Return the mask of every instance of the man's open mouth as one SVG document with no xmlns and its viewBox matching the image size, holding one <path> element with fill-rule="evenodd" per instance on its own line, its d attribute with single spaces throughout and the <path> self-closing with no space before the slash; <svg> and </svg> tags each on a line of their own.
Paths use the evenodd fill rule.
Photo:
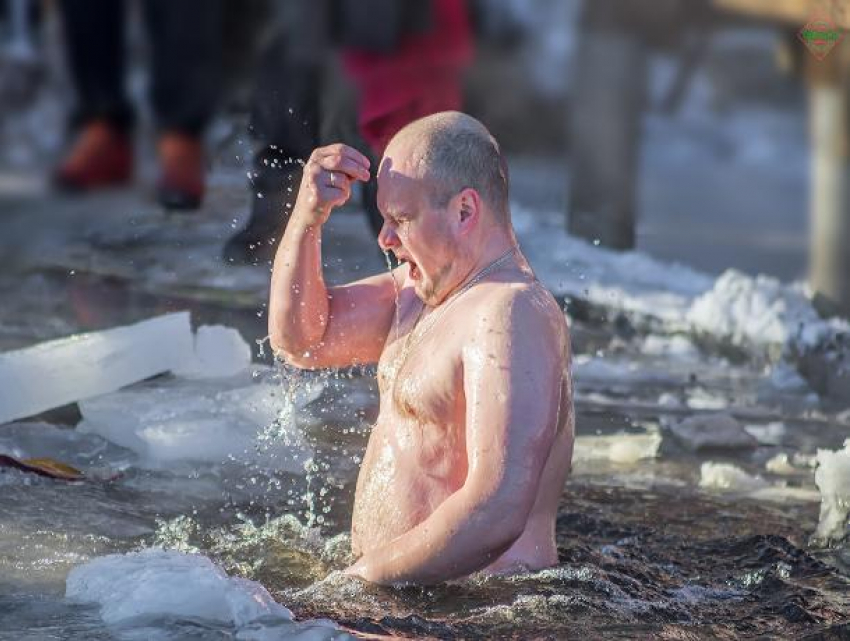
<svg viewBox="0 0 850 641">
<path fill-rule="evenodd" d="M 420 274 L 418 266 L 416 263 L 407 257 L 397 257 L 400 263 L 404 263 L 408 264 L 409 270 L 409 274 L 412 280 L 416 280 L 419 278 Z"/>
</svg>

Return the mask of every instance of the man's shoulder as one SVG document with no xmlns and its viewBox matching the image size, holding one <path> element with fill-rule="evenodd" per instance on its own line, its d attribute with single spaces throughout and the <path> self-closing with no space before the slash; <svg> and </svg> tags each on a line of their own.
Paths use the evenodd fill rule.
<svg viewBox="0 0 850 641">
<path fill-rule="evenodd" d="M 565 316 L 553 295 L 538 280 L 524 281 L 489 283 L 487 287 L 481 289 L 479 295 L 467 311 L 475 315 L 479 329 L 523 330 L 537 328 L 544 329 L 550 325 L 566 326 Z"/>
<path fill-rule="evenodd" d="M 515 311 L 546 315 L 557 314 L 561 317 L 562 313 L 554 297 L 544 285 L 535 279 L 529 280 L 491 283 L 487 289 L 482 291 L 482 296 L 479 304 L 482 308 L 505 311 Z"/>
</svg>

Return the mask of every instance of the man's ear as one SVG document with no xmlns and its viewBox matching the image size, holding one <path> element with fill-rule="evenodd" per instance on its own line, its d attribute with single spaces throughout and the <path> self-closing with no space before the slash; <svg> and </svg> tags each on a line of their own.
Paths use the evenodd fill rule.
<svg viewBox="0 0 850 641">
<path fill-rule="evenodd" d="M 464 232 L 472 229 L 480 220 L 482 205 L 480 197 L 476 190 L 469 188 L 465 188 L 456 196 L 457 202 L 458 221 L 459 231 Z"/>
</svg>

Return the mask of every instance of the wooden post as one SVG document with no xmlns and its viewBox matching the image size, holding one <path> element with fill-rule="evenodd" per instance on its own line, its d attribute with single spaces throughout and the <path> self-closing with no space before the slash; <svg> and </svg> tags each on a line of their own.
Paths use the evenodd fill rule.
<svg viewBox="0 0 850 641">
<path fill-rule="evenodd" d="M 810 282 L 815 295 L 814 302 L 820 312 L 827 315 L 839 314 L 850 318 L 850 41 L 846 37 L 822 62 L 810 57 L 808 63 L 810 107 L 810 132 L 812 151 L 812 172 L 810 252 Z"/>
<path fill-rule="evenodd" d="M 568 229 L 571 234 L 616 249 L 631 249 L 635 243 L 635 216 L 641 117 L 643 112 L 647 88 L 647 45 L 642 41 L 640 33 L 606 25 L 599 26 L 586 19 L 580 27 L 573 83 L 573 98 L 569 121 L 569 136 L 572 153 L 572 175 L 568 209 Z"/>
</svg>

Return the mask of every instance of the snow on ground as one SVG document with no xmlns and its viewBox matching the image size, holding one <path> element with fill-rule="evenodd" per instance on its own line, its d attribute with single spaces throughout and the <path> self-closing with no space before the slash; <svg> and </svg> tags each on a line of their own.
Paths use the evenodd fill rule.
<svg viewBox="0 0 850 641">
<path fill-rule="evenodd" d="M 799 283 L 786 285 L 773 278 L 762 275 L 753 278 L 730 269 L 717 280 L 711 290 L 697 297 L 688 309 L 686 320 L 694 329 L 731 342 L 740 346 L 765 346 L 774 345 L 803 348 L 813 347 L 834 333 L 850 331 L 850 323 L 836 319 L 822 320 L 812 305 L 803 285 Z"/>
<path fill-rule="evenodd" d="M 524 252 L 529 255 L 538 278 L 553 292 L 591 301 L 602 306 L 659 318 L 672 323 L 681 323 L 692 300 L 711 288 L 712 278 L 683 266 L 659 261 L 639 251 L 619 252 L 599 247 L 567 235 L 563 229 L 563 217 L 544 213 L 512 204 L 512 218 L 520 244 Z"/>
<path fill-rule="evenodd" d="M 761 352 L 773 347 L 805 349 L 810 348 L 838 332 L 850 332 L 850 324 L 840 319 L 821 319 L 811 303 L 809 294 L 802 283 L 785 284 L 772 277 L 763 275 L 752 277 L 736 270 L 728 270 L 715 280 L 709 275 L 678 264 L 659 260 L 639 251 L 615 252 L 569 236 L 563 232 L 561 218 L 514 206 L 513 217 L 521 247 L 529 254 L 538 277 L 555 293 L 587 300 L 605 308 L 660 320 L 667 332 L 688 331 Z M 647 345 L 651 349 L 659 349 L 657 345 Z"/>
</svg>

